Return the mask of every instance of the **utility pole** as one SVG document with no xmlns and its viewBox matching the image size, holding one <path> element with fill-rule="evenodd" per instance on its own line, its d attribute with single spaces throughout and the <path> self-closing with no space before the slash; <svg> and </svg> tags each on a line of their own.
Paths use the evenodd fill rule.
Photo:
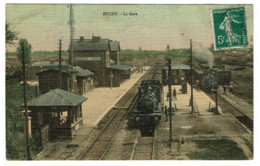
<svg viewBox="0 0 260 166">
<path fill-rule="evenodd" d="M 193 96 L 193 68 L 192 53 L 192 39 L 190 39 L 190 61 L 191 75 L 191 96 L 190 100 L 191 110 L 191 114 L 195 113 L 194 112 Z"/>
<path fill-rule="evenodd" d="M 169 108 L 170 112 L 169 110 L 170 115 L 169 113 L 170 119 L 169 117 L 170 121 L 169 119 L 170 132 L 169 141 L 172 142 L 172 103 L 171 90 L 172 92 L 171 87 L 171 59 L 168 59 L 168 85 L 169 93 L 168 91 L 169 95 Z"/>
<path fill-rule="evenodd" d="M 74 65 L 73 46 L 73 37 L 75 32 L 74 29 L 74 24 L 75 24 L 73 12 L 72 4 L 70 4 L 70 16 L 69 20 L 70 30 L 70 57 L 71 73 L 71 78 L 70 91 L 73 92 L 75 88 L 74 87 L 74 73 L 73 69 Z"/>
<path fill-rule="evenodd" d="M 28 112 L 27 107 L 26 90 L 26 81 L 25 64 L 25 52 L 24 43 L 22 43 L 22 61 L 23 83 L 23 93 L 24 101 L 25 117 L 25 127 L 26 133 L 25 131 L 26 143 L 27 159 L 30 160 L 31 160 L 30 153 L 30 145 L 29 141 L 28 124 Z"/>
<path fill-rule="evenodd" d="M 61 67 L 61 53 L 62 45 L 62 41 L 60 38 L 59 43 L 59 88 L 62 89 L 62 80 Z"/>
</svg>

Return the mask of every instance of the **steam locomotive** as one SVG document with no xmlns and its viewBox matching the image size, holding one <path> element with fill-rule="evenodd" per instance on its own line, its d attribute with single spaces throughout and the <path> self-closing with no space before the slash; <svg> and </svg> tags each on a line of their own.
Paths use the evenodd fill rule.
<svg viewBox="0 0 260 166">
<path fill-rule="evenodd" d="M 135 126 L 136 127 L 140 129 L 142 137 L 143 136 L 153 136 L 156 125 L 158 124 L 161 118 L 162 114 L 162 102 L 161 104 L 162 99 L 161 98 L 162 86 L 159 80 L 146 80 L 142 81 L 140 86 L 138 90 L 138 99 L 137 108 L 135 109 L 134 110 L 132 114 L 131 119 Z"/>
<path fill-rule="evenodd" d="M 219 86 L 227 86 L 231 85 L 231 71 L 220 68 L 218 66 L 214 66 L 213 69 L 202 68 L 194 70 L 194 76 L 196 81 L 202 90 L 203 90 L 210 93 L 211 89 L 216 89 L 218 85 Z"/>
</svg>

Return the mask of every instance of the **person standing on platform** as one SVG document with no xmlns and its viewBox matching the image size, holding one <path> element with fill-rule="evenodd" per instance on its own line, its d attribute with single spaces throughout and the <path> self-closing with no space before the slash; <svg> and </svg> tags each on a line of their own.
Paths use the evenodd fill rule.
<svg viewBox="0 0 260 166">
<path fill-rule="evenodd" d="M 229 91 L 231 95 L 232 93 L 233 87 L 232 83 L 229 88 Z"/>
<path fill-rule="evenodd" d="M 224 90 L 224 94 L 226 94 L 226 86 L 225 84 L 223 88 Z"/>
<path fill-rule="evenodd" d="M 164 110 L 166 121 L 168 121 L 167 112 L 168 114 L 167 106 L 165 106 L 165 112 Z"/>
<path fill-rule="evenodd" d="M 176 97 L 177 93 L 176 95 L 176 89 L 174 87 L 173 94 L 174 97 L 177 101 L 177 95 Z"/>
</svg>

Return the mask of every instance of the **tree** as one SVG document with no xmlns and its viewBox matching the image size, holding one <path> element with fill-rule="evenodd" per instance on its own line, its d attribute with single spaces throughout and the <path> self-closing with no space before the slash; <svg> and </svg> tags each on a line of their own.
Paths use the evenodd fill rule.
<svg viewBox="0 0 260 166">
<path fill-rule="evenodd" d="M 170 45 L 167 45 L 167 50 L 170 51 Z"/>
<path fill-rule="evenodd" d="M 23 58 L 23 50 L 24 52 L 24 56 L 25 60 L 24 58 L 26 64 L 28 64 L 30 62 L 31 58 L 30 56 L 32 47 L 31 46 L 26 39 L 20 39 L 19 42 L 19 46 L 17 48 L 17 54 L 18 58 L 21 62 L 22 64 Z"/>
<path fill-rule="evenodd" d="M 13 43 L 14 45 L 14 41 L 17 40 L 18 40 L 18 35 L 19 33 L 11 29 L 11 27 L 10 23 L 6 22 L 6 30 L 5 28 L 6 32 L 6 39 L 5 43 L 8 44 L 12 45 Z"/>
</svg>

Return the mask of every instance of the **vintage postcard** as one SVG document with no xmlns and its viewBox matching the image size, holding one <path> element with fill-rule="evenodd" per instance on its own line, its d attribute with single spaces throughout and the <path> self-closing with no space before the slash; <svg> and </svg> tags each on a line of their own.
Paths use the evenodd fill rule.
<svg viewBox="0 0 260 166">
<path fill-rule="evenodd" d="M 54 161 L 67 160 L 211 160 L 254 160 L 253 73 L 253 5 L 247 4 L 209 5 L 137 4 L 6 4 L 5 41 L 6 108 L 5 112 L 6 126 L 6 160 L 30 160 L 41 161 L 50 160 Z"/>
</svg>

